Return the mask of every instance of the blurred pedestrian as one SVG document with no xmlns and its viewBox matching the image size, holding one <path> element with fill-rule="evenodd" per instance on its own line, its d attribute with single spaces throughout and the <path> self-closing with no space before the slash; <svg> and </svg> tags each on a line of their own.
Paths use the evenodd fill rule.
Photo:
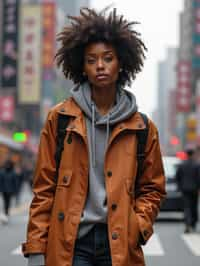
<svg viewBox="0 0 200 266">
<path fill-rule="evenodd" d="M 200 146 L 197 146 L 195 153 L 195 159 L 197 163 L 199 168 L 199 172 L 200 173 L 200 151 Z M 198 175 L 198 181 L 199 193 L 200 195 L 200 174 Z"/>
<path fill-rule="evenodd" d="M 34 169 L 34 162 L 33 158 L 30 157 L 30 159 L 29 157 L 27 161 L 27 158 L 24 162 L 23 167 L 24 183 L 25 181 L 32 192 L 33 175 Z"/>
<path fill-rule="evenodd" d="M 165 195 L 165 182 L 157 129 L 151 120 L 147 119 L 147 123 L 143 120 L 143 116 L 138 112 L 135 96 L 123 88 L 130 84 L 143 65 L 145 47 L 138 33 L 132 28 L 137 23 L 128 21 L 122 16 L 117 15 L 115 9 L 108 14 L 85 8 L 81 9 L 80 16 L 71 17 L 71 24 L 66 26 L 57 39 L 62 42 L 56 57 L 59 66 L 61 66 L 66 78 L 70 78 L 77 84 L 71 91 L 71 97 L 54 107 L 50 112 L 41 134 L 39 152 L 33 184 L 34 197 L 30 209 L 30 216 L 28 225 L 27 242 L 23 244 L 23 252 L 25 256 L 29 256 L 29 265 L 37 265 L 56 266 L 60 265 L 77 266 L 115 266 L 141 266 L 145 265 L 141 244 L 145 244 L 153 233 L 153 224 L 158 213 L 161 201 Z M 137 179 L 137 142 L 136 132 L 148 132 L 145 150 L 138 154 L 138 158 L 144 158 L 142 171 Z M 69 122 L 63 129 L 59 127 L 64 120 Z M 62 136 L 66 137 L 62 143 Z M 63 152 L 60 160 L 59 154 Z"/>
<path fill-rule="evenodd" d="M 198 195 L 199 183 L 198 185 L 199 179 L 199 167 L 195 159 L 195 150 L 193 149 L 189 149 L 185 151 L 187 152 L 188 159 L 181 164 L 178 168 L 176 173 L 176 177 L 179 188 L 183 195 L 184 209 L 185 231 L 185 233 L 189 233 L 193 232 L 196 228 L 196 227 L 198 220 Z"/>
<path fill-rule="evenodd" d="M 20 199 L 23 185 L 24 181 L 24 173 L 22 168 L 21 163 L 19 163 L 19 162 L 15 164 L 14 170 L 17 180 L 17 189 L 15 195 L 16 201 L 16 205 L 19 205 L 20 203 Z"/>
<path fill-rule="evenodd" d="M 18 182 L 17 177 L 14 170 L 14 164 L 11 160 L 7 160 L 3 168 L 0 169 L 0 182 L 1 186 L 0 187 L 0 191 L 2 194 L 3 202 L 3 206 L 4 216 L 2 220 L 6 225 L 8 223 L 10 207 L 11 207 L 11 202 L 12 198 L 16 193 L 18 186 Z"/>
</svg>

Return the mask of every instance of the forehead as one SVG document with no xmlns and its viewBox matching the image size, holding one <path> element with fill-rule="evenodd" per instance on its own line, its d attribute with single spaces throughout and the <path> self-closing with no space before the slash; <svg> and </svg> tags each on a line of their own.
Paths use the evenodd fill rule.
<svg viewBox="0 0 200 266">
<path fill-rule="evenodd" d="M 116 51 L 113 45 L 112 44 L 108 44 L 103 42 L 99 42 L 95 43 L 91 43 L 86 46 L 85 51 L 85 55 L 96 55 L 100 54 L 111 53 L 116 54 Z"/>
</svg>

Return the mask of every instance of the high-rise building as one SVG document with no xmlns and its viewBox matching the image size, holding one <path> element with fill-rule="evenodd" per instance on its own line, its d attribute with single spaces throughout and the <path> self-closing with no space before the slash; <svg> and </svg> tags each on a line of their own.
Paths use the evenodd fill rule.
<svg viewBox="0 0 200 266">
<path fill-rule="evenodd" d="M 177 56 L 177 49 L 175 48 L 168 48 L 167 51 L 166 59 L 159 63 L 158 70 L 158 109 L 159 111 L 157 115 L 157 119 L 158 123 L 157 125 L 159 129 L 160 140 L 163 151 L 166 153 L 170 152 L 169 148 L 170 148 L 169 144 L 171 135 L 174 133 L 172 128 L 171 127 L 172 123 L 171 118 L 171 113 L 174 108 L 172 105 L 171 95 L 173 94 L 176 86 L 176 73 L 175 68 L 176 70 Z"/>
<path fill-rule="evenodd" d="M 178 53 L 177 72 L 176 96 L 176 132 L 181 142 L 183 149 L 187 141 L 186 126 L 188 117 L 191 111 L 192 107 L 192 66 L 191 62 L 192 52 L 192 19 L 193 21 L 192 14 L 192 0 L 184 0 L 184 9 L 180 16 L 180 32 L 179 37 L 180 41 Z"/>
<path fill-rule="evenodd" d="M 2 19 L 3 17 L 3 13 L 2 15 L 3 11 L 3 8 L 2 1 L 0 1 L 0 32 L 2 32 L 3 23 L 3 19 Z M 2 51 L 2 34 L 0 34 L 0 51 Z M 2 53 L 0 53 L 0 74 L 1 72 L 1 67 Z M 3 75 L 0 75 L 0 91 L 1 89 L 1 76 Z"/>
<path fill-rule="evenodd" d="M 184 10 L 180 16 L 180 43 L 178 60 L 177 71 L 177 100 L 176 104 L 177 114 L 177 130 L 181 139 L 183 146 L 200 144 L 200 76 L 200 0 L 184 0 Z"/>
</svg>

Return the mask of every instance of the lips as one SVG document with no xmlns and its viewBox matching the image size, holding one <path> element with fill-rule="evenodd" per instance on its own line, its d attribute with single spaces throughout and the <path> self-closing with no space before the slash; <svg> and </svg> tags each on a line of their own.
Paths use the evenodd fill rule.
<svg viewBox="0 0 200 266">
<path fill-rule="evenodd" d="M 96 79 L 101 80 L 107 79 L 108 77 L 108 75 L 106 74 L 98 74 L 97 76 L 96 74 Z"/>
</svg>

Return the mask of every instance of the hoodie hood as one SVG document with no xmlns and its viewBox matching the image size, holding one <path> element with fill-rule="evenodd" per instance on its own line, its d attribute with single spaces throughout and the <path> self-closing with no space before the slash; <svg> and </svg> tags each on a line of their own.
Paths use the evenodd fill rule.
<svg viewBox="0 0 200 266">
<path fill-rule="evenodd" d="M 83 85 L 78 86 L 71 89 L 71 94 L 73 98 L 88 118 L 91 120 L 95 117 L 95 125 L 107 125 L 109 118 L 109 125 L 113 125 L 122 121 L 128 118 L 134 113 L 137 111 L 136 99 L 135 97 L 132 93 L 122 89 L 117 90 L 116 99 L 116 103 L 110 110 L 106 115 L 102 115 L 99 113 L 97 108 L 94 102 L 92 101 L 91 96 L 91 91 L 90 87 L 88 83 L 84 83 Z"/>
<path fill-rule="evenodd" d="M 110 132 L 110 126 L 120 122 L 128 118 L 137 111 L 137 108 L 135 96 L 131 93 L 127 91 L 121 89 L 117 90 L 115 105 L 112 107 L 106 115 L 101 115 L 98 110 L 95 104 L 91 98 L 91 89 L 88 83 L 84 83 L 84 84 L 71 89 L 71 94 L 76 103 L 77 103 L 84 113 L 86 117 L 86 124 L 87 128 L 88 140 L 90 146 L 91 154 L 91 158 L 93 167 L 97 166 L 96 165 L 96 157 L 98 157 L 100 145 L 104 147 L 104 154 L 108 143 Z M 103 130 L 102 133 L 102 126 L 105 126 Z M 98 132 L 101 131 L 101 134 Z"/>
</svg>

